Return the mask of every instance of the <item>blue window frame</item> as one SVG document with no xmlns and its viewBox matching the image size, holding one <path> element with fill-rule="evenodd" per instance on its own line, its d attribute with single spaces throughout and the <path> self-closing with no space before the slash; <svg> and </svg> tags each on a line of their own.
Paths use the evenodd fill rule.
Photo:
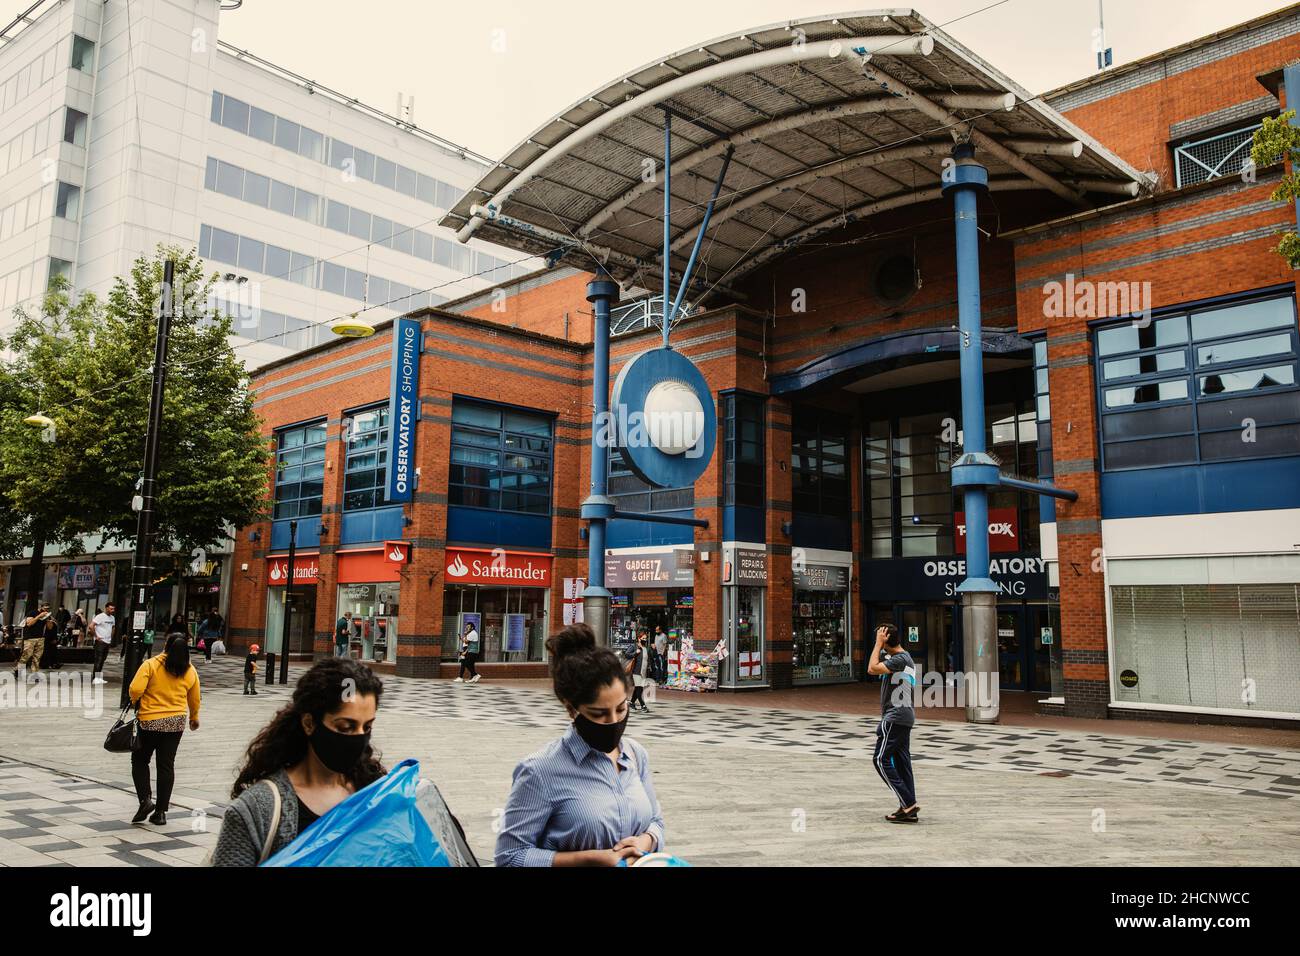
<svg viewBox="0 0 1300 956">
<path fill-rule="evenodd" d="M 274 519 L 285 519 L 320 515 L 322 508 L 323 483 L 326 437 L 326 424 L 324 420 L 279 430 L 275 434 L 275 490 Z"/>
<path fill-rule="evenodd" d="M 389 427 L 388 418 L 389 410 L 387 404 L 351 412 L 347 414 L 343 509 L 348 512 L 385 506 Z"/>
<path fill-rule="evenodd" d="M 640 513 L 662 513 L 693 510 L 694 505 L 694 485 L 672 488 L 660 488 L 650 484 L 637 476 L 628 468 L 616 444 L 612 444 L 609 450 L 608 494 L 614 501 L 619 510 Z"/>
<path fill-rule="evenodd" d="M 764 399 L 757 396 L 733 393 L 725 396 L 725 458 L 724 505 L 737 505 L 764 508 L 764 474 L 765 460 L 764 437 Z"/>
<path fill-rule="evenodd" d="M 1100 413 L 1103 470 L 1110 471 L 1300 455 L 1300 376 L 1295 304 L 1292 294 L 1275 295 L 1163 314 L 1141 327 L 1131 321 L 1098 328 L 1095 339 L 1097 398 Z"/>
<path fill-rule="evenodd" d="M 551 478 L 553 454 L 553 417 L 548 414 L 458 399 L 453 401 L 448 504 L 469 507 L 541 515 L 551 514 Z"/>
</svg>

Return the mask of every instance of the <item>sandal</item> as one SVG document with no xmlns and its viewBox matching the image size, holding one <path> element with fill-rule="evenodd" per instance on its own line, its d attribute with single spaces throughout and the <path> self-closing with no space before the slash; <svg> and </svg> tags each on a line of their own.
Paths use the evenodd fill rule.
<svg viewBox="0 0 1300 956">
<path fill-rule="evenodd" d="M 915 823 L 919 822 L 916 812 L 919 807 L 911 811 L 906 811 L 900 808 L 893 813 L 886 815 L 885 819 L 892 823 Z"/>
</svg>

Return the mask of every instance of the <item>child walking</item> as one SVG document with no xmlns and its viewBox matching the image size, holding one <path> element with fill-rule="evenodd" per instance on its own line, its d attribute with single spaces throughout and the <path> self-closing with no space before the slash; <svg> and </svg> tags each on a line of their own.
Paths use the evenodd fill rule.
<svg viewBox="0 0 1300 956">
<path fill-rule="evenodd" d="M 246 657 L 244 668 L 244 680 L 243 695 L 257 695 L 256 684 L 256 677 L 257 669 L 256 659 L 260 650 L 259 645 L 254 644 L 249 647 L 249 652 Z"/>
</svg>

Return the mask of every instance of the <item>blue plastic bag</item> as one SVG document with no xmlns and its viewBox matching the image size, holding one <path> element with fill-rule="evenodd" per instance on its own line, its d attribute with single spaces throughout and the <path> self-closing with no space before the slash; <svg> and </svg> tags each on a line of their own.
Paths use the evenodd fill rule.
<svg viewBox="0 0 1300 956">
<path fill-rule="evenodd" d="M 268 867 L 445 867 L 454 865 L 417 805 L 418 761 L 407 759 L 398 764 L 387 775 L 347 798 L 311 824 L 291 843 L 261 865 Z"/>
</svg>

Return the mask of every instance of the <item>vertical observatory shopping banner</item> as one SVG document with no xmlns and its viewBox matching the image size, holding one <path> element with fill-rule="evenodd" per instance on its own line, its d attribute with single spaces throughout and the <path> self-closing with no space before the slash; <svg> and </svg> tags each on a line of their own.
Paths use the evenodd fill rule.
<svg viewBox="0 0 1300 956">
<path fill-rule="evenodd" d="M 413 452 L 418 402 L 419 368 L 421 345 L 421 325 L 418 320 L 401 318 L 394 322 L 392 368 L 390 391 L 387 498 L 388 502 L 408 502 L 412 500 L 414 481 L 414 459 Z"/>
</svg>

